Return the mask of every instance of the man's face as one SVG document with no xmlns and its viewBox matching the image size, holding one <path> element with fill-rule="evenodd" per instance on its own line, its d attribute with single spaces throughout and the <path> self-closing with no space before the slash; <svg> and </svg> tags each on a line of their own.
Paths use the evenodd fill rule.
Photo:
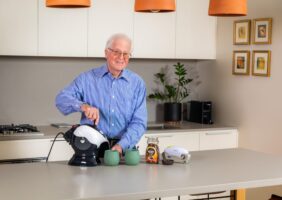
<svg viewBox="0 0 282 200">
<path fill-rule="evenodd" d="M 111 47 L 105 50 L 105 56 L 107 60 L 108 66 L 110 72 L 115 74 L 119 74 L 128 64 L 130 56 L 130 45 L 127 40 L 123 39 L 118 39 L 114 41 L 113 42 L 111 46 Z"/>
</svg>

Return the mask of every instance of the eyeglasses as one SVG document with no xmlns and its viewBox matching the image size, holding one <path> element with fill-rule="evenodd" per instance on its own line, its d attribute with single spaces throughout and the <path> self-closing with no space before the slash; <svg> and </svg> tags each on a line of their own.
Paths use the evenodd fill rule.
<svg viewBox="0 0 282 200">
<path fill-rule="evenodd" d="M 108 48 L 108 50 L 110 50 L 113 54 L 114 56 L 119 57 L 120 57 L 122 54 L 123 58 L 128 59 L 131 57 L 131 53 L 122 52 L 118 50 L 113 50 L 115 49 Z"/>
</svg>

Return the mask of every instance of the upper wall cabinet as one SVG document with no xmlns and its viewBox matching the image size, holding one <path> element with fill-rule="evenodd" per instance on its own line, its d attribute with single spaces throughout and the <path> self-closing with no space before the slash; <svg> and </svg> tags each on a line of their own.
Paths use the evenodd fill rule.
<svg viewBox="0 0 282 200">
<path fill-rule="evenodd" d="M 134 47 L 133 56 L 135 58 L 175 58 L 175 12 L 169 13 L 134 13 L 134 44 L 133 49 Z"/>
<path fill-rule="evenodd" d="M 0 55 L 37 55 L 37 0 L 5 0 L 7 1 L 2 0 L 0 3 Z"/>
<path fill-rule="evenodd" d="M 124 33 L 131 37 L 132 39 L 133 35 L 133 28 L 134 0 L 92 0 L 92 5 L 89 9 L 88 32 L 88 57 L 105 57 L 104 51 L 106 43 L 108 39 L 112 34 L 117 33 Z"/>
<path fill-rule="evenodd" d="M 208 16 L 208 12 L 209 0 L 177 0 L 176 23 L 176 58 L 197 59 L 216 59 L 216 17 Z"/>
<path fill-rule="evenodd" d="M 72 9 L 74 8 L 49 8 L 45 6 L 45 0 L 39 0 L 39 23 L 38 31 L 39 29 L 38 51 L 38 55 L 43 56 L 59 56 L 82 57 L 87 57 L 87 19 L 88 9 L 86 8 Z"/>
<path fill-rule="evenodd" d="M 65 57 L 104 57 L 104 50 L 107 39 L 114 33 L 124 33 L 131 37 L 133 42 L 133 58 L 186 59 L 215 59 L 216 55 L 216 17 L 208 17 L 208 10 L 209 0 L 177 0 L 177 7 L 176 12 L 166 13 L 140 13 L 134 12 L 134 0 L 92 0 L 92 6 L 89 8 L 49 8 L 45 6 L 45 0 L 2 0 L 0 3 L 0 55 L 64 56 Z"/>
</svg>

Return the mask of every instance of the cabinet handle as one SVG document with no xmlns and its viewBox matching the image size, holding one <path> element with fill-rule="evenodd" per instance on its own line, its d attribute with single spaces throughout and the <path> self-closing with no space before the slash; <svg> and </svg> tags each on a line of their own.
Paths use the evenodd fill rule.
<svg viewBox="0 0 282 200">
<path fill-rule="evenodd" d="M 231 132 L 217 132 L 213 133 L 209 132 L 204 134 L 207 135 L 211 135 L 209 136 L 214 135 L 220 135 L 231 134 Z"/>
<path fill-rule="evenodd" d="M 145 136 L 145 138 L 156 137 L 160 138 L 167 137 L 173 137 L 173 135 L 154 135 L 150 136 Z"/>
</svg>

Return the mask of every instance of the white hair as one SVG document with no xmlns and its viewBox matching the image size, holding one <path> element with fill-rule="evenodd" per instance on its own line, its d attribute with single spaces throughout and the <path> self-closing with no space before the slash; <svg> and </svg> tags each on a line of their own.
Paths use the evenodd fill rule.
<svg viewBox="0 0 282 200">
<path fill-rule="evenodd" d="M 132 42 L 130 38 L 125 34 L 121 33 L 117 33 L 113 35 L 108 39 L 108 40 L 106 44 L 106 48 L 105 46 L 106 50 L 107 48 L 111 48 L 112 45 L 114 41 L 119 40 L 117 39 L 122 39 L 127 41 L 129 43 L 130 47 L 130 52 L 132 49 Z"/>
</svg>

